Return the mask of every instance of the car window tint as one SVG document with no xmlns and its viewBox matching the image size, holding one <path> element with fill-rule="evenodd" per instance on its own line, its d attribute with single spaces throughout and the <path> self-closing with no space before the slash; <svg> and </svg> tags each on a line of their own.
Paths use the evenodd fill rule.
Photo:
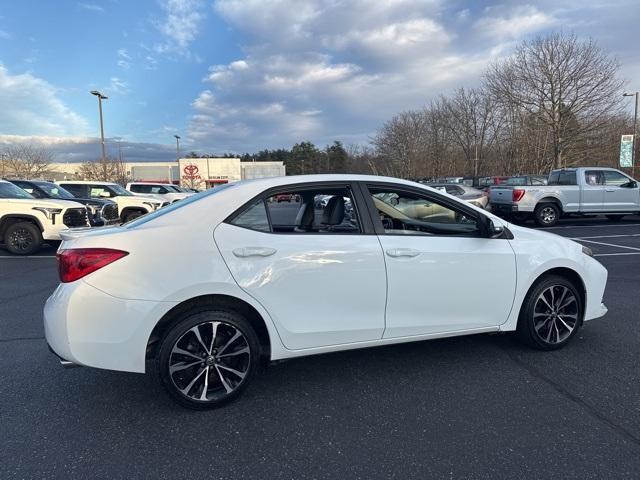
<svg viewBox="0 0 640 480">
<path fill-rule="evenodd" d="M 270 227 L 265 206 L 264 201 L 260 200 L 253 204 L 234 218 L 231 224 L 241 227 L 259 231 L 268 232 L 270 231 Z"/>
<path fill-rule="evenodd" d="M 71 184 L 61 184 L 62 187 L 66 190 L 70 192 L 76 197 L 82 198 L 83 194 L 83 185 Z"/>
<path fill-rule="evenodd" d="M 604 173 L 604 178 L 606 185 L 619 186 L 627 183 L 631 180 L 629 178 L 618 172 L 605 170 Z"/>
<path fill-rule="evenodd" d="M 354 234 L 362 232 L 354 206 L 352 194 L 348 188 L 323 188 L 277 192 L 267 198 L 267 206 L 273 231 L 277 233 L 294 233 L 298 234 L 311 233 L 336 234 Z"/>
<path fill-rule="evenodd" d="M 585 182 L 589 185 L 600 185 L 604 184 L 604 179 L 601 171 L 593 170 L 587 170 L 589 171 L 585 171 Z"/>
<path fill-rule="evenodd" d="M 572 171 L 562 171 L 552 172 L 549 177 L 548 185 L 576 185 L 577 181 L 576 170 Z"/>
<path fill-rule="evenodd" d="M 369 187 L 374 205 L 378 212 L 385 234 L 434 235 L 478 234 L 479 230 L 476 220 L 463 211 L 445 205 L 432 198 L 413 192 L 385 188 Z"/>
</svg>

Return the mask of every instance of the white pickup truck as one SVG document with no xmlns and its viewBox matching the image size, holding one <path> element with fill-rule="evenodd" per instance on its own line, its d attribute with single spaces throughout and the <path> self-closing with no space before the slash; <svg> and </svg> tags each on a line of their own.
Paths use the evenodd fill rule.
<svg viewBox="0 0 640 480">
<path fill-rule="evenodd" d="M 631 177 L 622 172 L 612 168 L 596 167 L 579 167 L 554 170 L 550 173 L 547 186 L 513 186 L 499 185 L 491 187 L 490 200 L 492 213 L 523 221 L 532 216 L 540 226 L 551 226 L 557 223 L 561 216 L 568 214 L 593 215 L 605 215 L 612 220 L 618 220 L 627 214 L 640 214 L 640 190 L 636 181 Z"/>
<path fill-rule="evenodd" d="M 20 255 L 29 255 L 38 251 L 44 242 L 60 241 L 62 234 L 72 228 L 89 227 L 88 212 L 86 206 L 74 201 L 59 199 L 42 199 L 36 198 L 14 184 L 4 180 L 0 180 L 0 243 L 12 253 Z"/>
</svg>

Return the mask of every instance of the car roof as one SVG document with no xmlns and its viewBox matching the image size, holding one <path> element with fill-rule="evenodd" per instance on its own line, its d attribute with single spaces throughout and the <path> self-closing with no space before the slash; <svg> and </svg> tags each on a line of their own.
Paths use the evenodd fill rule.
<svg viewBox="0 0 640 480">
<path fill-rule="evenodd" d="M 117 183 L 115 182 L 98 181 L 84 180 L 61 180 L 56 183 L 61 184 L 65 183 L 68 184 L 88 184 L 107 185 L 117 185 Z"/>
</svg>

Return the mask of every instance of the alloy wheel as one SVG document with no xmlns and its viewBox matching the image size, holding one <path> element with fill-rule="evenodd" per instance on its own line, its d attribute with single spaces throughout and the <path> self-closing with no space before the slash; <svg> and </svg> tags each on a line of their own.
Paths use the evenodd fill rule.
<svg viewBox="0 0 640 480">
<path fill-rule="evenodd" d="M 552 207 L 544 207 L 541 212 L 541 217 L 544 223 L 547 224 L 553 223 L 556 219 L 556 212 L 554 208 Z"/>
<path fill-rule="evenodd" d="M 567 287 L 563 285 L 552 285 L 541 292 L 536 301 L 534 306 L 533 321 L 535 331 L 541 340 L 549 344 L 559 344 L 565 341 L 571 334 L 578 324 L 579 304 L 575 294 Z"/>
<path fill-rule="evenodd" d="M 225 322 L 211 321 L 195 325 L 180 336 L 174 344 L 169 357 L 169 375 L 175 387 L 181 394 L 190 399 L 203 402 L 219 400 L 229 395 L 240 387 L 248 373 L 251 362 L 251 348 L 245 335 L 236 327 Z"/>
<path fill-rule="evenodd" d="M 10 233 L 9 239 L 9 243 L 15 250 L 22 251 L 27 251 L 33 245 L 34 241 L 33 235 L 25 228 L 19 228 Z"/>
</svg>

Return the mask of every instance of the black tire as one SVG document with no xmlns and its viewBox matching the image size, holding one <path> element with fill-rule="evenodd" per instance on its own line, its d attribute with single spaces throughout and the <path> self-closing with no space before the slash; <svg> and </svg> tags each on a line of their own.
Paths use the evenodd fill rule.
<svg viewBox="0 0 640 480">
<path fill-rule="evenodd" d="M 40 249 L 43 242 L 42 234 L 38 226 L 30 222 L 27 221 L 23 222 L 18 222 L 11 225 L 6 230 L 4 238 L 4 243 L 8 251 L 14 254 L 21 255 L 29 255 L 34 253 Z"/>
<path fill-rule="evenodd" d="M 611 221 L 619 221 L 626 215 L 617 214 L 613 214 L 615 215 L 606 215 L 606 218 Z"/>
<path fill-rule="evenodd" d="M 126 223 L 135 219 L 145 214 L 144 212 L 137 210 L 131 210 L 126 212 L 125 212 L 122 217 L 122 223 Z"/>
<path fill-rule="evenodd" d="M 236 312 L 213 308 L 205 311 L 199 310 L 191 314 L 187 313 L 185 318 L 174 325 L 163 338 L 156 360 L 156 371 L 161 383 L 175 401 L 184 407 L 200 410 L 216 408 L 234 399 L 244 390 L 259 367 L 260 361 L 260 344 L 252 326 L 244 317 Z M 211 349 L 207 351 L 207 346 L 211 346 L 211 338 L 214 331 L 213 324 L 218 324 L 215 328 L 216 336 Z M 200 334 L 201 343 L 197 338 L 194 329 Z M 241 335 L 234 340 L 230 341 L 237 332 Z M 176 349 L 187 352 L 187 354 L 177 353 Z M 178 368 L 172 374 L 171 367 Z M 205 393 L 205 381 L 208 388 Z M 218 358 L 221 354 L 226 359 Z M 184 367 L 192 363 L 192 367 Z"/>
<path fill-rule="evenodd" d="M 564 347 L 578 331 L 582 324 L 584 309 L 582 299 L 576 286 L 564 277 L 553 275 L 549 275 L 541 278 L 532 286 L 525 299 L 521 308 L 517 328 L 517 335 L 521 341 L 534 348 L 542 350 L 554 350 Z M 543 294 L 548 301 L 552 300 L 554 291 L 557 295 L 556 302 L 570 302 L 560 315 L 548 314 L 551 309 L 543 310 L 548 306 L 542 301 L 538 301 Z M 567 294 L 559 299 L 565 288 Z M 575 301 L 570 301 L 572 296 Z"/>
<path fill-rule="evenodd" d="M 549 227 L 555 225 L 559 221 L 560 215 L 560 209 L 556 204 L 552 203 L 545 203 L 537 206 L 534 213 L 534 217 L 537 224 L 542 227 Z"/>
</svg>

